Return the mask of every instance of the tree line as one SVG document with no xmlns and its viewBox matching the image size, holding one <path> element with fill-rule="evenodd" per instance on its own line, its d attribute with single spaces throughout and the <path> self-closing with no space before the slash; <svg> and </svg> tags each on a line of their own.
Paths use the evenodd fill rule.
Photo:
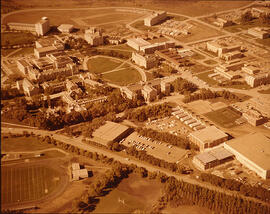
<svg viewBox="0 0 270 214">
<path fill-rule="evenodd" d="M 143 122 L 147 120 L 149 118 L 162 118 L 171 115 L 172 110 L 168 103 L 164 103 L 162 104 L 152 105 L 139 108 L 135 109 L 131 109 L 127 111 L 125 111 L 125 116 L 127 119 L 131 119 L 139 122 Z"/>
<path fill-rule="evenodd" d="M 256 198 L 263 201 L 270 202 L 270 191 L 262 187 L 255 187 L 248 184 L 244 184 L 240 182 L 233 179 L 228 179 L 222 178 L 218 176 L 206 173 L 202 173 L 199 178 L 203 181 L 213 184 L 213 185 L 228 189 L 234 191 L 236 191 L 246 196 Z"/>
<path fill-rule="evenodd" d="M 177 92 L 181 94 L 190 94 L 194 92 L 198 89 L 198 86 L 191 82 L 180 77 L 179 77 L 174 81 L 172 83 L 172 91 Z"/>
<path fill-rule="evenodd" d="M 166 181 L 163 189 L 164 195 L 159 199 L 159 203 L 156 205 L 154 213 L 158 213 L 168 205 L 172 207 L 177 207 L 180 205 L 196 205 L 207 208 L 213 211 L 218 213 L 245 214 L 247 213 L 252 214 L 261 214 L 270 213 L 270 206 L 262 203 L 251 200 L 246 199 L 234 194 L 230 195 L 225 193 L 209 189 L 208 188 L 178 180 L 174 177 L 169 177 Z"/>
<path fill-rule="evenodd" d="M 197 100 L 201 100 L 212 99 L 220 97 L 223 97 L 224 99 L 237 101 L 237 102 L 241 101 L 241 98 L 236 95 L 235 94 L 225 90 L 220 91 L 216 91 L 214 92 L 209 89 L 202 88 L 198 93 L 190 94 L 186 95 L 183 100 L 184 103 L 188 103 Z"/>
</svg>

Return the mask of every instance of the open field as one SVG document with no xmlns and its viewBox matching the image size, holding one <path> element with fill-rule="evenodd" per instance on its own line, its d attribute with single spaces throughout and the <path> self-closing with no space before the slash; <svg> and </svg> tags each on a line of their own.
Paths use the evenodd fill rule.
<svg viewBox="0 0 270 214">
<path fill-rule="evenodd" d="M 56 171 L 48 167 L 42 166 L 32 166 L 14 167 L 1 166 L 1 186 L 2 190 L 1 192 L 2 204 L 6 204 L 20 202 L 30 201 L 39 199 L 45 196 L 54 191 L 60 182 L 60 174 Z"/>
<path fill-rule="evenodd" d="M 193 25 L 194 26 L 190 29 L 190 33 L 192 34 L 186 35 L 181 35 L 176 37 L 178 40 L 185 43 L 192 42 L 203 39 L 206 39 L 211 37 L 223 35 L 224 34 L 214 29 L 200 23 L 193 21 L 188 21 L 188 23 Z"/>
<path fill-rule="evenodd" d="M 205 82 L 210 85 L 216 85 L 217 83 L 216 81 L 211 78 L 208 77 L 208 75 L 213 73 L 213 71 L 208 71 L 210 72 L 206 72 L 198 74 L 197 77 Z"/>
<path fill-rule="evenodd" d="M 125 1 L 119 0 L 115 1 L 101 0 L 90 0 L 72 1 L 60 0 L 56 1 L 52 0 L 48 0 L 44 1 L 36 0 L 23 1 L 19 0 L 14 0 L 11 2 L 8 0 L 3 0 L 1 3 L 1 11 L 5 13 L 16 10 L 20 9 L 33 8 L 58 8 L 99 7 L 108 7 L 112 6 L 131 7 L 142 7 L 151 9 L 160 10 L 166 8 L 167 11 L 193 16 L 197 16 L 230 9 L 237 8 L 250 4 L 250 1 L 233 1 L 169 1 L 146 1 L 142 0 L 134 1 Z"/>
<path fill-rule="evenodd" d="M 161 193 L 161 187 L 162 185 L 155 181 L 144 179 L 137 175 L 131 174 L 128 178 L 123 180 L 116 189 L 115 189 L 106 196 L 102 198 L 100 198 L 100 202 L 98 203 L 94 213 L 132 213 L 136 210 L 144 210 L 146 211 L 152 208 L 153 203 L 158 199 Z"/>
<path fill-rule="evenodd" d="M 205 114 L 206 117 L 212 121 L 225 128 L 229 128 L 235 126 L 235 120 L 241 117 L 241 116 L 236 113 L 230 109 L 226 107 L 215 111 L 210 112 Z"/>
<path fill-rule="evenodd" d="M 258 92 L 262 94 L 270 94 L 270 87 L 269 89 L 263 90 L 259 90 Z"/>
<path fill-rule="evenodd" d="M 32 33 L 22 32 L 3 32 L 5 33 L 1 33 L 1 46 L 11 45 L 26 44 L 31 43 L 35 41 L 35 37 Z"/>
<path fill-rule="evenodd" d="M 25 47 L 27 48 L 22 48 L 22 49 L 18 51 L 13 54 L 10 55 L 10 57 L 17 57 L 22 56 L 29 55 L 34 53 L 34 48 L 32 47 Z"/>
<path fill-rule="evenodd" d="M 40 140 L 35 137 L 18 137 L 14 138 L 12 137 L 4 138 L 2 133 L 1 138 L 1 150 L 5 152 L 13 152 L 28 151 L 43 150 L 41 149 L 53 148 L 53 146 L 46 143 L 42 143 L 41 140 Z"/>
<path fill-rule="evenodd" d="M 270 38 L 266 38 L 268 39 L 256 39 L 255 41 L 265 46 L 269 46 L 270 48 Z"/>
<path fill-rule="evenodd" d="M 217 62 L 213 60 L 205 60 L 204 63 L 211 65 L 217 64 Z"/>
<path fill-rule="evenodd" d="M 233 33 L 243 31 L 241 30 L 246 30 L 250 28 L 262 26 L 260 27 L 267 27 L 267 25 L 264 25 L 260 23 L 259 19 L 254 19 L 250 21 L 242 24 L 243 23 L 234 25 L 231 26 L 225 27 L 223 28 L 228 31 Z"/>
<path fill-rule="evenodd" d="M 119 70 L 113 72 L 107 73 L 102 75 L 103 78 L 108 81 L 119 85 L 127 85 L 131 83 L 135 83 L 141 80 L 141 76 L 137 70 L 131 67 L 126 67 L 125 69 Z"/>
<path fill-rule="evenodd" d="M 122 22 L 131 21 L 143 15 L 139 14 L 133 13 L 125 13 L 121 12 L 123 13 L 111 13 L 105 14 L 101 16 L 91 18 L 91 17 L 88 19 L 84 19 L 83 21 L 90 25 L 99 25 L 104 23 L 113 22 Z"/>
<path fill-rule="evenodd" d="M 175 213 L 180 214 L 188 214 L 186 213 L 191 214 L 210 214 L 214 213 L 206 208 L 192 205 L 193 206 L 187 206 L 181 205 L 183 206 L 179 206 L 176 208 L 165 208 L 162 213 L 167 214 Z"/>
<path fill-rule="evenodd" d="M 99 57 L 89 59 L 88 64 L 88 69 L 89 71 L 97 74 L 112 70 L 119 66 L 122 63 L 119 61 L 107 58 L 101 56 Z"/>
<path fill-rule="evenodd" d="M 147 31 L 147 30 L 156 29 L 153 27 L 145 26 L 144 24 L 144 20 L 138 20 L 138 21 L 130 25 L 133 27 L 140 30 Z"/>
</svg>

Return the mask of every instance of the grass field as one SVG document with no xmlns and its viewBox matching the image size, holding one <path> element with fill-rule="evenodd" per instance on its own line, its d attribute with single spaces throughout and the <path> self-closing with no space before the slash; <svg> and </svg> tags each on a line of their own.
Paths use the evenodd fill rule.
<svg viewBox="0 0 270 214">
<path fill-rule="evenodd" d="M 1 33 L 1 46 L 10 45 L 15 45 L 29 43 L 33 43 L 31 42 L 35 41 L 35 37 L 32 33 L 20 32 L 3 32 L 5 33 Z"/>
<path fill-rule="evenodd" d="M 153 27 L 149 27 L 144 25 L 144 20 L 140 20 L 132 24 L 131 25 L 131 26 L 137 29 L 145 31 L 153 29 Z"/>
<path fill-rule="evenodd" d="M 120 85 L 127 85 L 131 83 L 135 83 L 141 80 L 141 76 L 137 70 L 133 68 L 129 67 L 124 68 L 126 69 L 115 71 L 116 72 L 107 73 L 101 76 L 104 78 L 104 79 L 110 82 Z"/>
<path fill-rule="evenodd" d="M 176 37 L 178 40 L 185 43 L 192 42 L 203 39 L 206 39 L 211 37 L 223 35 L 223 33 L 219 32 L 219 31 L 202 24 L 194 21 L 188 21 L 188 23 L 193 25 L 194 26 L 190 29 L 190 33 L 192 34 L 186 35 L 181 35 Z"/>
<path fill-rule="evenodd" d="M 115 22 L 120 21 L 118 22 L 125 21 L 131 21 L 137 18 L 142 15 L 140 15 L 135 13 L 113 13 L 109 14 L 104 14 L 103 16 L 95 17 L 87 19 L 84 19 L 84 21 L 88 24 L 93 25 L 97 25 L 109 22 Z"/>
<path fill-rule="evenodd" d="M 94 213 L 134 213 L 135 210 L 149 210 L 154 202 L 157 200 L 160 195 L 161 185 L 155 181 L 150 181 L 146 179 L 143 179 L 136 175 L 130 175 L 129 178 L 123 180 L 118 187 L 111 192 L 106 196 L 100 199 L 100 201 L 95 210 Z"/>
<path fill-rule="evenodd" d="M 205 60 L 204 63 L 211 65 L 217 64 L 217 62 L 213 60 Z"/>
<path fill-rule="evenodd" d="M 29 151 L 40 150 L 49 148 L 53 148 L 53 146 L 49 144 L 43 143 L 38 139 L 35 137 L 22 137 L 10 138 L 12 137 L 7 138 L 3 138 L 3 134 L 1 137 L 1 150 L 7 152 L 12 152 Z"/>
<path fill-rule="evenodd" d="M 212 121 L 225 128 L 230 128 L 234 126 L 235 126 L 235 120 L 241 117 L 241 116 L 235 113 L 235 112 L 230 109 L 226 107 L 215 111 L 210 112 L 205 114 L 206 117 Z"/>
<path fill-rule="evenodd" d="M 211 78 L 208 77 L 208 75 L 213 73 L 213 71 L 208 71 L 210 72 L 205 72 L 197 75 L 197 77 L 205 82 L 210 85 L 215 85 L 218 83 L 216 81 Z"/>
<path fill-rule="evenodd" d="M 263 45 L 268 46 L 270 47 L 270 38 L 266 38 L 268 39 L 256 39 L 255 41 Z"/>
<path fill-rule="evenodd" d="M 201 60 L 205 59 L 205 56 L 202 55 L 196 52 L 195 51 L 194 55 L 191 56 L 191 58 L 197 60 Z"/>
<path fill-rule="evenodd" d="M 270 94 L 270 87 L 269 89 L 257 91 L 260 93 L 265 94 Z"/>
<path fill-rule="evenodd" d="M 98 58 L 93 58 L 88 61 L 88 70 L 97 74 L 112 70 L 114 69 L 121 64 L 121 62 L 116 60 L 113 60 L 108 58 L 100 57 L 96 57 Z"/>
<path fill-rule="evenodd" d="M 52 169 L 47 167 L 41 166 L 8 167 L 2 166 L 1 169 L 1 188 L 2 188 L 1 192 L 2 204 L 6 204 L 10 203 L 30 201 L 39 199 L 47 195 L 53 191 L 57 186 L 59 182 L 59 173 Z"/>
<path fill-rule="evenodd" d="M 10 57 L 16 57 L 23 56 L 31 54 L 35 53 L 34 52 L 34 48 L 32 47 L 25 47 L 27 48 L 23 48 L 17 52 L 15 52 L 15 53 L 10 55 Z"/>
</svg>

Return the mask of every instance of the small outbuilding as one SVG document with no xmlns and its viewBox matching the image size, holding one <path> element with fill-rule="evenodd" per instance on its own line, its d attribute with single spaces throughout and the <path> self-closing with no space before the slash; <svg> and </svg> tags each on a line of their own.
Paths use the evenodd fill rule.
<svg viewBox="0 0 270 214">
<path fill-rule="evenodd" d="M 74 26 L 70 24 L 62 24 L 57 28 L 60 32 L 65 33 L 69 33 L 73 31 L 74 30 Z"/>
</svg>

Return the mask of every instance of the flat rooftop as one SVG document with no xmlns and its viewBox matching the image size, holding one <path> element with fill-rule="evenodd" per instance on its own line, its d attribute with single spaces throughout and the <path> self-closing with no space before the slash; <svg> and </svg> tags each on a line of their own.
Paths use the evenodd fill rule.
<svg viewBox="0 0 270 214">
<path fill-rule="evenodd" d="M 209 126 L 204 129 L 192 132 L 191 135 L 199 140 L 204 143 L 206 143 L 214 141 L 228 136 L 228 135 L 224 133 L 224 132 L 214 126 Z"/>
<path fill-rule="evenodd" d="M 97 137 L 108 141 L 112 141 L 113 140 L 123 133 L 127 131 L 129 128 L 129 127 L 116 123 L 110 121 L 106 121 L 106 124 L 97 129 L 93 134 L 94 137 Z"/>
<path fill-rule="evenodd" d="M 225 143 L 227 145 L 257 165 L 266 170 L 270 170 L 270 139 L 261 133 L 258 133 L 254 132 L 256 133 L 251 133 L 240 137 L 229 141 Z"/>
</svg>

